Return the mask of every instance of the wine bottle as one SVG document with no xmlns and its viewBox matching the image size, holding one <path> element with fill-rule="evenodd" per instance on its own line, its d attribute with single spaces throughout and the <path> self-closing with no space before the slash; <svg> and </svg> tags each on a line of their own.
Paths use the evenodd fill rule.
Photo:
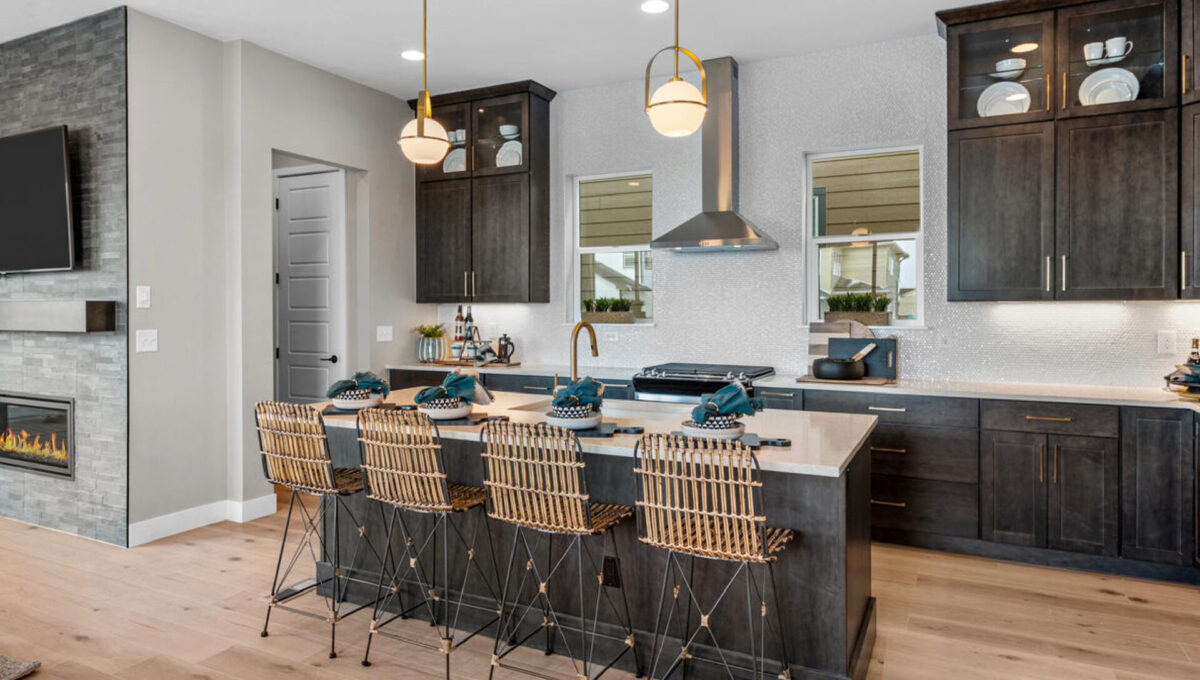
<svg viewBox="0 0 1200 680">
<path fill-rule="evenodd" d="M 1190 364 L 1200 364 L 1200 338 L 1194 338 L 1192 341 L 1192 345 L 1187 362 Z"/>
<path fill-rule="evenodd" d="M 463 306 L 458 304 L 457 313 L 454 324 L 454 341 L 459 342 L 464 340 L 464 325 Z"/>
<path fill-rule="evenodd" d="M 474 319 L 472 313 L 471 305 L 468 305 L 464 322 L 464 339 L 470 341 L 473 337 Z"/>
</svg>

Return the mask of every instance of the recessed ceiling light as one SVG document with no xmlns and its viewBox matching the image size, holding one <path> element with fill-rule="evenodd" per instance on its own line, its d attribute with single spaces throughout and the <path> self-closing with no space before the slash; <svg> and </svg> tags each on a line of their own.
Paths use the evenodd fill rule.
<svg viewBox="0 0 1200 680">
<path fill-rule="evenodd" d="M 641 5 L 641 10 L 646 13 L 651 14 L 656 14 L 665 12 L 670 8 L 670 4 L 665 0 L 646 0 Z"/>
<path fill-rule="evenodd" d="M 1026 53 L 1034 51 L 1039 48 L 1039 44 L 1035 42 L 1025 42 L 1017 45 L 1010 49 L 1012 53 Z"/>
<path fill-rule="evenodd" d="M 408 49 L 401 52 L 401 57 L 406 60 L 413 61 L 422 61 L 424 58 L 424 54 L 421 50 Z"/>
</svg>

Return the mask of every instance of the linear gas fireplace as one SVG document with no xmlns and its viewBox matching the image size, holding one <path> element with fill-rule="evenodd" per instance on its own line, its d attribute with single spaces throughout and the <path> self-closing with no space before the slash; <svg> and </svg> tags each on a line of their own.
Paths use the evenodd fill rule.
<svg viewBox="0 0 1200 680">
<path fill-rule="evenodd" d="M 0 465 L 9 465 L 54 475 L 74 477 L 74 401 L 70 399 L 59 399 L 7 393 L 0 393 Z"/>
</svg>

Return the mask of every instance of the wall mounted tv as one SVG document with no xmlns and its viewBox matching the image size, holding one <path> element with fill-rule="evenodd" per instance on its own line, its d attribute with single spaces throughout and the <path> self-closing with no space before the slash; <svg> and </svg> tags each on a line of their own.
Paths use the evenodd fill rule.
<svg viewBox="0 0 1200 680">
<path fill-rule="evenodd" d="M 73 269 L 75 251 L 66 125 L 0 138 L 0 273 L 67 270 Z"/>
</svg>

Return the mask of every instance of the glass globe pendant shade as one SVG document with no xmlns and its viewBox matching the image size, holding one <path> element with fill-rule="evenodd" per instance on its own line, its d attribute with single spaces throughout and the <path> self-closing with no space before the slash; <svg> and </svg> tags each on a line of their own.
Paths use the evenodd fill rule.
<svg viewBox="0 0 1200 680">
<path fill-rule="evenodd" d="M 679 78 L 673 78 L 655 90 L 650 100 L 647 113 L 653 126 L 657 132 L 668 137 L 684 137 L 692 134 L 702 126 L 707 110 L 707 105 L 701 91 L 689 82 Z"/>
<path fill-rule="evenodd" d="M 444 127 L 432 118 L 426 117 L 424 121 L 424 128 L 423 135 L 418 135 L 418 128 L 419 118 L 415 118 L 407 123 L 403 129 L 398 143 L 401 148 L 403 155 L 415 164 L 427 165 L 440 162 L 446 155 L 450 147 L 447 133 Z M 423 114 L 419 111 L 418 116 Z"/>
</svg>

